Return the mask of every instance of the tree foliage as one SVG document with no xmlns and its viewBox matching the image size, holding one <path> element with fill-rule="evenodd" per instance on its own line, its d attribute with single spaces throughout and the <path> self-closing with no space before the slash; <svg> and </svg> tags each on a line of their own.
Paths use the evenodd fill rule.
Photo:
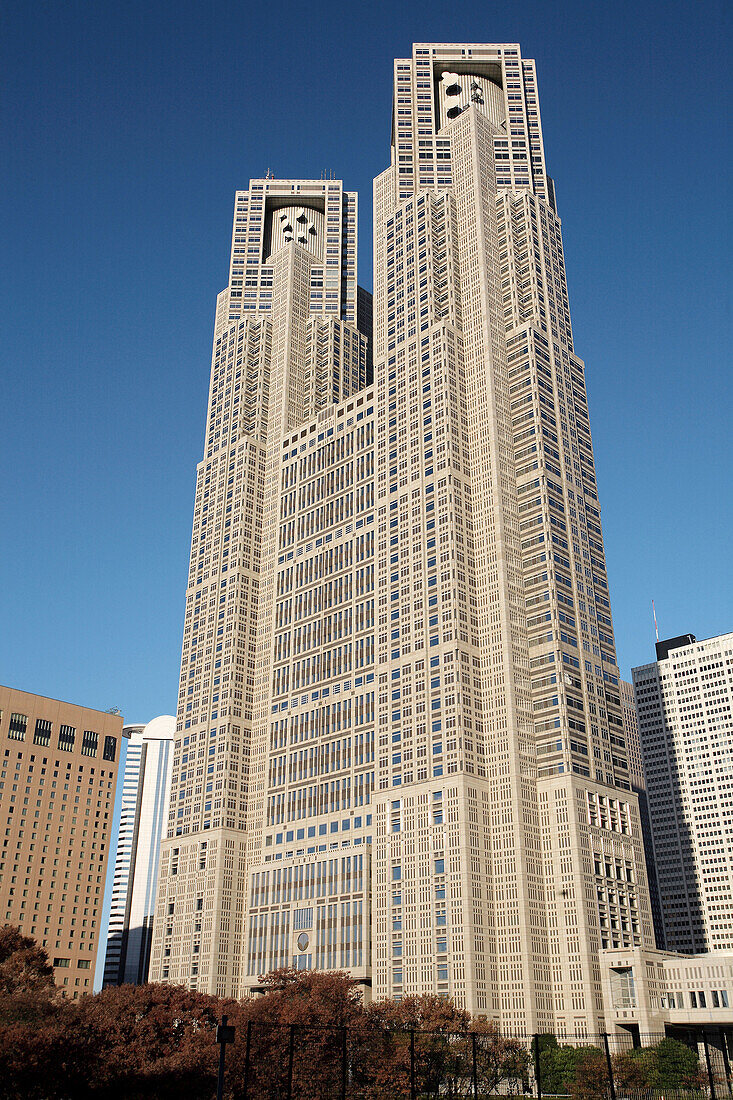
<svg viewBox="0 0 733 1100">
<path fill-rule="evenodd" d="M 413 1066 L 420 1098 L 469 1095 L 475 1074 L 479 1095 L 529 1090 L 531 1058 L 521 1042 L 500 1036 L 492 1023 L 474 1018 L 445 998 L 430 995 L 363 1004 L 359 988 L 347 973 L 277 970 L 261 980 L 261 996 L 237 1003 L 171 985 L 123 986 L 70 1002 L 57 993 L 46 954 L 15 928 L 0 928 L 0 1100 L 171 1100 L 186 1094 L 207 1100 L 214 1095 L 219 1050 L 215 1027 L 225 1013 L 236 1030 L 236 1040 L 227 1050 L 226 1100 L 234 1100 L 243 1090 L 248 1035 L 250 1053 L 248 1095 L 259 1100 L 284 1100 L 290 1087 L 297 1100 L 326 1100 L 340 1096 L 345 1072 L 350 1100 L 408 1100 Z M 699 1089 L 705 1084 L 696 1050 L 667 1038 L 655 1046 L 614 1055 L 613 1065 L 618 1094 L 641 1090 Z M 543 1094 L 570 1094 L 574 1100 L 600 1100 L 608 1094 L 606 1055 L 598 1047 L 558 1044 L 553 1036 L 540 1037 L 540 1067 Z"/>
<path fill-rule="evenodd" d="M 661 1092 L 680 1089 L 694 1091 L 706 1088 L 707 1080 L 696 1051 L 680 1041 L 667 1038 L 652 1046 L 635 1048 L 612 1056 L 612 1065 L 616 1090 L 619 1095 L 650 1090 Z M 605 1053 L 596 1046 L 559 1044 L 553 1036 L 542 1036 L 540 1040 L 540 1065 L 543 1094 L 571 1095 L 575 1100 L 598 1100 L 608 1095 L 608 1070 Z"/>
<path fill-rule="evenodd" d="M 705 1088 L 707 1084 L 707 1077 L 700 1063 L 697 1051 L 681 1041 L 666 1037 L 654 1046 L 636 1049 L 614 1057 L 614 1069 L 623 1089 L 643 1088 L 663 1091 L 676 1089 L 697 1090 Z"/>
<path fill-rule="evenodd" d="M 50 996 L 55 990 L 53 972 L 44 949 L 39 947 L 33 939 L 22 934 L 18 928 L 6 924 L 0 930 L 0 997 L 4 998 L 20 994 L 32 994 Z"/>
</svg>

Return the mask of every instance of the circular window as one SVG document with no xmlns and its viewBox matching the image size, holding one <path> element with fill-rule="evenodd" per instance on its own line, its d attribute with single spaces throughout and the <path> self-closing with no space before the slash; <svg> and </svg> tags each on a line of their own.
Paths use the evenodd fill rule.
<svg viewBox="0 0 733 1100">
<path fill-rule="evenodd" d="M 305 932 L 301 932 L 297 939 L 297 946 L 300 951 L 305 951 L 309 945 L 309 937 Z"/>
</svg>

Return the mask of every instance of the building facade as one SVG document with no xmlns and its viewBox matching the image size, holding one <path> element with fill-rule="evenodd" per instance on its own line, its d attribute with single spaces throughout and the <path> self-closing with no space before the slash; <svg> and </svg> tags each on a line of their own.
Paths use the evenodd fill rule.
<svg viewBox="0 0 733 1100">
<path fill-rule="evenodd" d="M 123 732 L 122 717 L 0 686 L 0 819 L 4 827 L 0 859 L 0 908 L 4 923 L 15 925 L 46 949 L 58 987 L 71 999 L 92 991 L 110 846 L 117 775 Z"/>
<path fill-rule="evenodd" d="M 656 1043 L 665 1033 L 687 1038 L 705 1032 L 710 1044 L 731 1052 L 733 1033 L 733 953 L 721 951 L 692 956 L 647 948 L 637 948 L 626 951 L 605 950 L 601 954 L 606 1020 L 605 1031 L 612 1035 L 616 1032 L 628 1032 L 643 1045 Z"/>
<path fill-rule="evenodd" d="M 284 558 L 280 547 L 281 473 L 284 440 L 302 448 L 315 439 L 315 422 L 367 384 L 368 334 L 358 329 L 370 323 L 370 296 L 358 290 L 356 279 L 357 201 L 337 180 L 252 180 L 249 189 L 236 195 L 229 286 L 218 297 L 204 456 L 198 470 L 168 828 L 162 851 L 151 972 L 154 979 L 182 982 L 220 995 L 239 991 L 248 861 L 259 859 L 267 797 L 271 683 L 274 675 L 274 611 L 281 581 L 274 566 Z M 323 524 L 326 519 L 311 514 L 302 522 Z M 304 442 L 295 443 L 296 427 Z"/>
<path fill-rule="evenodd" d="M 107 937 L 103 985 L 140 984 L 146 981 L 149 967 L 161 840 L 166 833 L 176 719 L 172 716 L 160 716 L 145 725 L 125 726 L 124 733 L 128 738 Z"/>
<path fill-rule="evenodd" d="M 659 897 L 652 832 L 638 723 L 633 684 L 620 679 L 620 693 L 624 730 L 629 766 L 629 774 L 632 788 L 638 799 L 640 821 L 642 833 L 655 941 L 658 949 L 665 949 L 664 927 Z"/>
<path fill-rule="evenodd" d="M 320 225 L 309 204 L 276 205 L 294 182 L 260 181 L 237 199 L 230 285 L 218 300 L 207 453 L 197 497 L 174 768 L 174 797 L 162 865 L 158 912 L 176 917 L 185 860 L 185 912 L 226 932 L 226 947 L 204 949 L 173 921 L 154 949 L 155 974 L 218 992 L 244 994 L 273 966 L 347 967 L 380 997 L 434 991 L 498 1022 L 509 1033 L 551 1030 L 584 1036 L 603 1024 L 600 950 L 654 944 L 639 815 L 627 758 L 582 362 L 574 352 L 554 187 L 546 173 L 534 66 L 515 45 L 415 45 L 412 58 L 395 61 L 391 165 L 375 180 L 373 381 L 367 378 L 368 332 L 354 330 L 349 246 L 356 201 L 339 209 L 334 182 L 299 185 L 326 192 L 326 265 L 315 248 Z M 238 380 L 252 348 L 266 357 L 247 439 L 231 429 Z M 221 725 L 221 706 L 237 707 L 223 670 L 238 671 L 251 680 L 235 725 Z M 229 513 L 239 539 L 249 521 L 254 559 L 245 586 L 242 550 L 223 541 Z M 204 768 L 222 777 L 207 816 Z M 233 581 L 247 624 L 226 617 Z M 241 472 L 257 474 L 248 510 Z M 270 209 L 285 228 L 267 228 Z M 235 739 L 242 759 L 227 763 Z"/>
<path fill-rule="evenodd" d="M 666 945 L 670 951 L 692 954 L 733 950 L 733 832 L 730 827 L 733 784 L 733 633 L 699 641 L 691 634 L 657 643 L 657 661 L 632 670 Z"/>
</svg>

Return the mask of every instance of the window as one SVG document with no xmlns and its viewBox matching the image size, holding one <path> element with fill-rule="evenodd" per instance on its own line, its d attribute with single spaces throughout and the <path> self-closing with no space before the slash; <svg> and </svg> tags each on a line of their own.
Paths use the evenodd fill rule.
<svg viewBox="0 0 733 1100">
<path fill-rule="evenodd" d="M 82 747 L 82 755 L 96 757 L 98 745 L 98 734 L 92 731 L 85 730 L 83 734 Z"/>
<path fill-rule="evenodd" d="M 37 719 L 36 722 L 34 737 L 34 744 L 45 746 L 49 746 L 52 725 L 49 719 Z"/>
<path fill-rule="evenodd" d="M 70 958 L 62 958 L 56 957 L 53 961 L 53 966 L 56 968 L 68 968 L 70 965 Z"/>
<path fill-rule="evenodd" d="M 28 719 L 26 715 L 18 713 L 11 713 L 8 731 L 9 738 L 24 741 Z"/>
<path fill-rule="evenodd" d="M 107 735 L 105 737 L 103 759 L 109 761 L 114 761 L 116 756 L 116 750 L 117 738 L 113 736 Z"/>
<path fill-rule="evenodd" d="M 58 749 L 65 751 L 73 751 L 75 740 L 76 728 L 62 723 L 59 730 Z"/>
</svg>

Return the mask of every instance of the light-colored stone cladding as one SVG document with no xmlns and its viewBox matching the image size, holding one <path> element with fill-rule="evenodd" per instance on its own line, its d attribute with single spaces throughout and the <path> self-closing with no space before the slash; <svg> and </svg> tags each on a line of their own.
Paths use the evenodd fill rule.
<svg viewBox="0 0 733 1100">
<path fill-rule="evenodd" d="M 217 301 L 204 458 L 198 467 L 168 828 L 162 849 L 150 973 L 152 980 L 177 982 L 218 995 L 232 995 L 239 989 L 241 938 L 245 911 L 247 859 L 259 859 L 266 791 L 275 571 L 268 566 L 277 556 L 281 453 L 284 434 L 367 383 L 367 341 L 356 329 L 356 196 L 344 191 L 340 181 L 251 180 L 249 191 L 236 195 L 229 284 Z"/>
<path fill-rule="evenodd" d="M 269 213 L 265 189 L 288 190 L 276 181 L 263 181 L 262 195 L 238 196 L 230 287 L 217 304 L 217 339 L 240 301 L 269 327 L 269 391 L 258 526 L 260 560 L 247 833 L 248 884 L 238 992 L 248 992 L 271 964 L 326 965 L 338 955 L 382 997 L 438 991 L 517 1034 L 549 1030 L 581 1036 L 602 1030 L 601 949 L 653 945 L 637 800 L 628 768 L 582 361 L 574 354 L 554 187 L 546 174 L 534 68 L 515 45 L 416 44 L 412 58 L 396 60 L 391 166 L 374 181 L 374 382 L 354 398 L 367 356 L 352 327 L 352 283 L 328 271 L 330 182 L 326 187 L 326 265 L 316 239 L 311 249 L 287 240 L 248 283 L 246 257 Z M 347 342 L 349 363 L 328 371 Z"/>
</svg>

